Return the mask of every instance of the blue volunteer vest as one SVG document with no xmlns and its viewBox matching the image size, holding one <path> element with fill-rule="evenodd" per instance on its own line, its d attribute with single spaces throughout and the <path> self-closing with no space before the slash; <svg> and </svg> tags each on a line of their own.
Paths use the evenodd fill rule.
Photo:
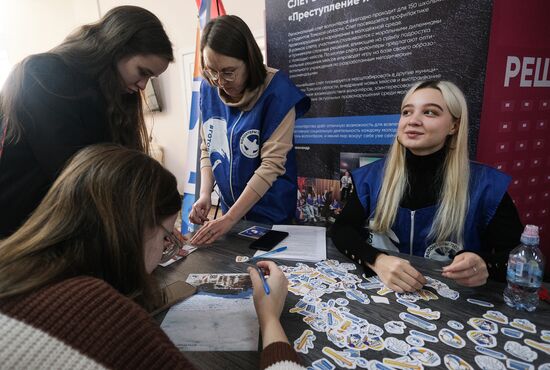
<svg viewBox="0 0 550 370">
<path fill-rule="evenodd" d="M 465 222 L 463 239 L 464 243 L 463 249 L 468 251 L 479 252 L 481 248 L 481 234 L 493 217 L 511 180 L 509 176 L 488 166 L 470 161 L 469 205 Z M 434 205 L 413 211 L 400 206 L 392 230 L 397 238 L 395 245 L 400 252 L 424 257 L 444 260 L 453 258 L 456 250 L 449 256 L 438 256 L 439 251 L 433 249 L 434 240 L 428 237 L 438 207 Z M 385 158 L 353 171 L 352 175 L 359 199 L 364 208 L 366 217 L 371 220 L 374 214 L 383 179 Z M 457 243 L 456 239 L 450 242 Z"/>
<path fill-rule="evenodd" d="M 242 111 L 238 108 L 226 106 L 218 95 L 218 89 L 209 85 L 206 81 L 202 81 L 200 103 L 203 131 L 212 166 L 213 173 L 220 191 L 222 199 L 221 205 L 224 213 L 234 204 L 261 163 L 260 151 L 263 143 L 267 141 L 291 108 L 295 106 L 296 118 L 303 116 L 309 108 L 311 100 L 293 84 L 284 73 L 278 71 L 256 103 L 250 111 Z M 270 224 L 288 223 L 295 215 L 297 191 L 297 173 L 295 152 L 293 147 L 288 153 L 285 166 L 286 172 L 278 177 L 267 192 L 244 217 L 248 220 Z"/>
</svg>

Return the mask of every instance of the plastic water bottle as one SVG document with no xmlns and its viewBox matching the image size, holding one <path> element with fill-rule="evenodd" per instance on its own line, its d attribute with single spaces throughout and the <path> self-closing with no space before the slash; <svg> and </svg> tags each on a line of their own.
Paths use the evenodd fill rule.
<svg viewBox="0 0 550 370">
<path fill-rule="evenodd" d="M 534 225 L 526 225 L 521 237 L 521 244 L 512 250 L 510 254 L 507 269 L 507 280 L 508 284 L 504 291 L 504 300 L 508 306 L 512 307 L 519 310 L 534 311 L 538 304 L 539 299 L 538 295 L 538 291 L 542 283 L 544 267 L 544 257 L 538 246 L 539 242 L 538 227 Z"/>
</svg>

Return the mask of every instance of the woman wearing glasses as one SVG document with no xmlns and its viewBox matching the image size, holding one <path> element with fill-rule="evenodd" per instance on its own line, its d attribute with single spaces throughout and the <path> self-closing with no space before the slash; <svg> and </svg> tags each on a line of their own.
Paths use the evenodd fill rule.
<svg viewBox="0 0 550 370">
<path fill-rule="evenodd" d="M 172 230 L 181 203 L 175 177 L 155 160 L 140 151 L 127 149 L 113 144 L 88 146 L 76 154 L 56 180 L 42 202 L 22 227 L 10 237 L 0 242 L 0 337 L 4 340 L 0 352 L 0 368 L 23 368 L 192 369 L 191 365 L 137 301 L 146 307 L 156 306 L 160 296 L 156 280 L 149 275 L 163 258 L 167 237 L 173 238 L 168 230 Z M 261 329 L 264 349 L 260 358 L 264 366 L 292 362 L 296 368 L 299 360 L 289 343 L 279 320 L 286 296 L 288 283 L 284 275 L 272 261 L 257 263 L 269 276 L 270 295 L 265 294 L 261 279 L 254 268 L 250 272 L 254 288 L 253 297 Z"/>
<path fill-rule="evenodd" d="M 149 136 L 145 125 L 140 90 L 144 89 L 148 80 L 163 73 L 173 59 L 172 45 L 160 21 L 155 15 L 145 9 L 133 6 L 122 6 L 111 9 L 96 23 L 82 26 L 49 52 L 29 56 L 18 64 L 8 78 L 0 94 L 0 210 L 0 237 L 8 236 L 15 231 L 38 205 L 68 159 L 81 148 L 94 143 L 111 142 L 147 152 L 149 147 Z"/>
<path fill-rule="evenodd" d="M 209 244 L 224 234 L 241 218 L 269 224 L 288 223 L 294 217 L 296 205 L 297 181 L 295 152 L 293 146 L 294 121 L 309 110 L 310 100 L 280 71 L 264 66 L 262 54 L 248 26 L 238 16 L 223 16 L 212 20 L 204 28 L 200 44 L 202 69 L 204 78 L 201 88 L 202 139 L 201 150 L 201 182 L 200 197 L 193 207 L 189 218 L 194 224 L 205 224 L 190 241 L 195 244 Z M 207 217 L 211 204 L 211 196 L 214 180 L 219 186 L 223 216 L 211 222 Z"/>
</svg>

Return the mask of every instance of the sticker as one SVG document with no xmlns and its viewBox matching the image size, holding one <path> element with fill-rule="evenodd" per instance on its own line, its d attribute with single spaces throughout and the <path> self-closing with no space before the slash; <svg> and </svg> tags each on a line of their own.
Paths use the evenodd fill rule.
<svg viewBox="0 0 550 370">
<path fill-rule="evenodd" d="M 473 317 L 468 320 L 468 324 L 473 327 L 473 328 L 490 334 L 494 334 L 498 333 L 498 327 L 496 323 L 486 319 Z"/>
<path fill-rule="evenodd" d="M 492 348 L 496 346 L 497 342 L 495 337 L 493 335 L 479 331 L 472 330 L 467 332 L 467 337 L 475 344 L 484 347 Z"/>
<path fill-rule="evenodd" d="M 509 323 L 508 317 L 499 311 L 488 310 L 483 316 L 485 318 L 499 323 L 505 325 Z"/>
<path fill-rule="evenodd" d="M 416 304 L 404 299 L 398 298 L 396 301 L 401 304 L 407 307 L 415 309 L 420 309 L 420 307 Z"/>
<path fill-rule="evenodd" d="M 444 363 L 448 370 L 474 370 L 474 368 L 467 362 L 457 355 L 453 354 L 448 354 L 444 356 Z"/>
<path fill-rule="evenodd" d="M 384 340 L 385 347 L 388 350 L 399 355 L 407 355 L 407 354 L 410 349 L 411 348 L 409 344 L 402 340 L 398 339 L 394 337 L 389 337 Z"/>
<path fill-rule="evenodd" d="M 525 339 L 524 342 L 526 344 L 529 346 L 545 353 L 548 355 L 550 355 L 550 344 L 543 343 L 534 341 L 534 340 L 529 339 Z"/>
<path fill-rule="evenodd" d="M 521 359 L 525 361 L 532 362 L 538 358 L 538 354 L 527 346 L 521 345 L 520 343 L 511 341 L 507 341 L 504 346 L 504 350 L 512 355 Z"/>
<path fill-rule="evenodd" d="M 501 333 L 509 337 L 519 339 L 523 337 L 523 332 L 515 329 L 504 327 L 500 329 Z"/>
<path fill-rule="evenodd" d="M 438 336 L 441 341 L 446 344 L 452 347 L 457 348 L 463 348 L 466 344 L 465 340 L 462 337 L 451 330 L 446 328 L 442 328 L 439 332 Z"/>
<path fill-rule="evenodd" d="M 506 364 L 506 365 L 509 369 L 516 370 L 533 370 L 535 369 L 533 365 L 510 358 L 511 359 L 507 359 Z M 539 370 L 541 370 L 541 367 L 539 367 Z"/>
<path fill-rule="evenodd" d="M 389 321 L 384 324 L 384 327 L 387 332 L 393 334 L 403 334 L 406 327 L 406 325 L 401 321 Z"/>
<path fill-rule="evenodd" d="M 420 295 L 416 292 L 405 292 L 401 293 L 396 293 L 395 295 L 399 302 L 399 299 L 406 301 L 413 302 L 415 302 L 421 299 Z"/>
<path fill-rule="evenodd" d="M 321 358 L 313 362 L 309 368 L 308 366 L 308 370 L 333 370 L 337 367 L 325 358 Z"/>
<path fill-rule="evenodd" d="M 425 366 L 432 367 L 437 366 L 441 364 L 441 360 L 439 355 L 431 349 L 420 347 L 414 347 L 409 350 L 408 355 L 412 358 L 418 361 Z"/>
<path fill-rule="evenodd" d="M 294 349 L 298 352 L 306 354 L 310 351 L 308 350 L 314 348 L 313 342 L 316 338 L 316 337 L 311 330 L 307 329 L 306 329 L 299 338 L 294 341 Z"/>
<path fill-rule="evenodd" d="M 429 245 L 426 249 L 424 253 L 424 258 L 427 258 L 443 262 L 451 262 L 454 258 L 457 253 L 463 250 L 463 247 L 460 245 L 451 241 L 440 241 Z"/>
<path fill-rule="evenodd" d="M 526 332 L 532 333 L 536 333 L 536 326 L 528 320 L 526 319 L 515 319 L 511 322 L 510 326 L 515 327 L 513 328 L 519 329 Z"/>
<path fill-rule="evenodd" d="M 346 306 L 350 303 L 349 302 L 347 299 L 343 298 L 337 298 L 335 301 L 336 304 L 340 306 Z"/>
<path fill-rule="evenodd" d="M 336 364 L 338 366 L 351 369 L 355 369 L 356 367 L 355 361 L 349 357 L 351 357 L 349 353 L 342 351 L 338 351 L 333 349 L 329 347 L 324 347 L 322 350 L 323 353 L 331 358 Z"/>
<path fill-rule="evenodd" d="M 496 358 L 496 359 L 505 360 L 507 359 L 507 357 L 504 353 L 493 350 L 485 347 L 477 346 L 475 348 L 477 352 L 481 353 L 481 354 L 490 356 Z"/>
<path fill-rule="evenodd" d="M 425 343 L 424 340 L 419 337 L 411 335 L 410 335 L 406 337 L 405 341 L 409 344 L 414 347 L 420 347 L 424 346 Z"/>
<path fill-rule="evenodd" d="M 421 290 L 417 291 L 418 295 L 420 296 L 422 300 L 427 301 L 432 300 L 436 300 L 440 298 L 434 293 L 428 290 L 423 289 L 419 289 Z"/>
<path fill-rule="evenodd" d="M 347 298 L 357 301 L 360 303 L 365 304 L 369 304 L 370 300 L 367 295 L 360 291 L 356 290 L 346 290 L 345 294 Z"/>
<path fill-rule="evenodd" d="M 380 289 L 384 287 L 383 283 L 379 282 L 368 282 L 364 283 L 361 283 L 357 285 L 359 288 L 367 290 L 378 289 Z"/>
<path fill-rule="evenodd" d="M 409 313 L 417 315 L 429 320 L 438 320 L 440 317 L 441 313 L 438 311 L 432 311 L 431 309 L 427 308 L 422 309 L 420 308 L 416 309 L 408 307 L 407 310 Z"/>
<path fill-rule="evenodd" d="M 370 337 L 380 337 L 384 334 L 384 330 L 380 327 L 374 324 L 369 324 L 368 328 L 367 329 L 367 335 Z"/>
<path fill-rule="evenodd" d="M 488 307 L 491 308 L 495 306 L 492 303 L 481 300 L 476 299 L 472 298 L 468 298 L 467 301 L 470 303 L 485 307 Z"/>
<path fill-rule="evenodd" d="M 453 300 L 457 300 L 460 296 L 459 292 L 455 290 L 453 290 L 447 287 L 437 290 L 438 294 L 442 296 L 443 297 L 448 298 Z"/>
<path fill-rule="evenodd" d="M 437 337 L 431 335 L 415 330 L 410 330 L 409 333 L 411 335 L 419 338 L 425 341 L 435 343 L 439 341 Z"/>
<path fill-rule="evenodd" d="M 251 239 L 258 239 L 270 230 L 270 229 L 264 227 L 258 226 L 252 226 L 238 233 L 239 236 L 245 237 Z"/>
<path fill-rule="evenodd" d="M 541 337 L 539 338 L 545 342 L 549 342 L 550 344 L 550 330 L 541 330 Z"/>
<path fill-rule="evenodd" d="M 392 367 L 392 368 L 412 370 L 422 370 L 423 366 L 416 360 L 414 360 L 407 356 L 402 356 L 404 357 L 394 358 L 385 358 L 383 359 L 383 363 L 388 365 Z"/>
<path fill-rule="evenodd" d="M 453 329 L 457 330 L 461 330 L 465 328 L 464 327 L 460 322 L 453 320 L 451 320 L 447 322 L 447 325 Z"/>
<path fill-rule="evenodd" d="M 379 296 L 371 295 L 372 300 L 376 303 L 380 303 L 389 304 L 389 302 L 388 298 Z"/>
<path fill-rule="evenodd" d="M 361 353 L 359 350 L 353 349 L 345 349 L 344 352 L 347 352 L 355 362 L 356 366 L 363 368 L 368 368 L 369 364 L 369 361 L 364 358 L 361 357 Z"/>
<path fill-rule="evenodd" d="M 371 349 L 377 351 L 381 351 L 385 349 L 385 347 L 384 340 L 380 337 L 367 337 L 367 339 L 364 343 Z"/>
<path fill-rule="evenodd" d="M 383 287 L 377 291 L 377 294 L 381 296 L 383 296 L 389 293 L 393 292 L 393 290 L 389 289 L 389 288 L 385 286 Z"/>
<path fill-rule="evenodd" d="M 238 263 L 248 262 L 250 258 L 247 256 L 236 256 L 235 262 L 236 261 Z"/>
<path fill-rule="evenodd" d="M 484 355 L 476 355 L 475 357 L 475 361 L 478 366 L 479 366 L 481 370 L 506 370 L 506 368 L 504 364 L 500 361 L 492 357 Z"/>
<path fill-rule="evenodd" d="M 431 323 L 411 314 L 406 312 L 403 312 L 399 314 L 400 319 L 404 321 L 414 325 L 421 328 L 422 329 L 432 331 L 437 329 L 437 326 L 435 324 Z"/>
<path fill-rule="evenodd" d="M 354 270 L 356 269 L 356 265 L 353 263 L 349 263 L 345 262 L 347 263 L 339 263 L 339 267 L 348 271 Z"/>
<path fill-rule="evenodd" d="M 373 360 L 369 362 L 369 370 L 394 370 L 395 368 L 387 366 L 381 362 L 377 360 Z"/>
</svg>

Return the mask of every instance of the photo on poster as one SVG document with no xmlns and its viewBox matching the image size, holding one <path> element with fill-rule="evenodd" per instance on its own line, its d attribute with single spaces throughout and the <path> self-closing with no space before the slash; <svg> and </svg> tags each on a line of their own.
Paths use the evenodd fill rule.
<svg viewBox="0 0 550 370">
<path fill-rule="evenodd" d="M 298 177 L 298 189 L 296 215 L 296 223 L 301 224 L 324 226 L 334 222 L 336 216 L 341 212 L 342 206 L 340 200 L 339 180 L 333 179 L 326 179 L 306 177 Z"/>
<path fill-rule="evenodd" d="M 354 190 L 351 175 L 352 171 L 360 167 L 367 165 L 380 159 L 385 155 L 381 153 L 364 153 L 342 152 L 340 155 L 340 170 L 339 176 L 340 180 L 340 200 L 344 206 L 347 201 Z"/>
</svg>

